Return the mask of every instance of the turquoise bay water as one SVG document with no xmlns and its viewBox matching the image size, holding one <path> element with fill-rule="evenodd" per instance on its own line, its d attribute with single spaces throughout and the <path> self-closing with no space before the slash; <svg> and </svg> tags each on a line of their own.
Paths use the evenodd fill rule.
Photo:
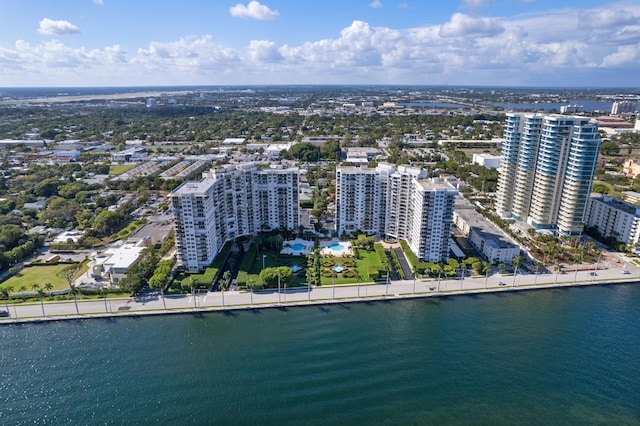
<svg viewBox="0 0 640 426">
<path fill-rule="evenodd" d="M 4 425 L 45 424 L 271 424 L 293 423 L 316 424 L 484 424 L 488 425 L 549 424 L 640 424 L 640 286 L 620 285 L 490 295 L 222 313 L 0 326 L 0 422 Z"/>
</svg>

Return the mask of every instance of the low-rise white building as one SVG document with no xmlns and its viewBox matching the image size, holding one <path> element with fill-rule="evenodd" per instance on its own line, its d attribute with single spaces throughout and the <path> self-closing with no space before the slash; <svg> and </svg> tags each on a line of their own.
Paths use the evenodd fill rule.
<svg viewBox="0 0 640 426">
<path fill-rule="evenodd" d="M 502 157 L 499 155 L 496 156 L 485 153 L 473 153 L 472 164 L 477 164 L 490 169 L 496 169 L 500 167 Z"/>
<path fill-rule="evenodd" d="M 123 280 L 126 276 L 127 270 L 138 261 L 141 253 L 146 247 L 141 241 L 137 243 L 125 243 L 119 246 L 112 247 L 105 250 L 101 253 L 94 256 L 92 260 L 91 272 L 94 277 L 100 277 L 108 280 L 113 283 L 117 283 Z"/>
<path fill-rule="evenodd" d="M 138 162 L 148 158 L 149 156 L 145 151 L 145 147 L 135 147 L 120 151 L 112 154 L 112 161 L 117 162 L 123 163 L 128 162 Z"/>
<path fill-rule="evenodd" d="M 508 265 L 512 263 L 514 257 L 520 255 L 520 248 L 506 238 L 502 232 L 482 215 L 478 213 L 473 205 L 461 196 L 457 196 L 453 216 L 453 222 L 460 231 L 468 240 L 475 249 L 491 263 L 496 264 L 503 263 Z"/>
<path fill-rule="evenodd" d="M 585 226 L 595 228 L 599 234 L 605 238 L 612 237 L 637 249 L 638 242 L 640 238 L 640 207 L 625 202 L 613 197 L 607 196 L 594 196 L 592 195 L 589 200 L 585 222 Z"/>
</svg>

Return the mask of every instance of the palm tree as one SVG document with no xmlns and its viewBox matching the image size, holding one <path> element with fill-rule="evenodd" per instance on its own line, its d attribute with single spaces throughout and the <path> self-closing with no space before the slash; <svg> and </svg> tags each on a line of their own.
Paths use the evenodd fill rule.
<svg viewBox="0 0 640 426">
<path fill-rule="evenodd" d="M 486 273 L 485 274 L 485 289 L 487 289 L 489 273 L 492 269 L 492 266 L 490 262 L 486 261 L 482 262 L 482 272 Z"/>
<path fill-rule="evenodd" d="M 7 300 L 9 299 L 10 295 L 10 294 L 13 290 L 13 288 L 11 287 L 2 287 L 4 288 L 0 288 L 0 297 L 2 297 L 4 301 L 6 310 L 7 310 L 8 313 L 9 311 Z"/>
<path fill-rule="evenodd" d="M 40 288 L 41 287 L 37 284 L 33 284 L 32 286 L 32 290 L 34 290 L 36 294 L 40 299 L 41 303 L 42 313 L 43 317 L 46 317 L 44 308 L 43 299 L 46 294 L 44 290 Z"/>
<path fill-rule="evenodd" d="M 576 282 L 578 270 L 578 265 L 582 263 L 584 259 L 584 254 L 581 252 L 579 252 L 575 257 L 575 262 L 576 262 L 575 266 L 574 281 L 574 285 Z"/>
<path fill-rule="evenodd" d="M 554 268 L 556 272 L 555 277 L 554 284 L 557 284 L 558 273 L 560 272 L 562 268 L 561 264 L 557 263 L 555 263 L 554 266 Z"/>
<path fill-rule="evenodd" d="M 77 314 L 79 315 L 79 311 L 77 303 L 77 295 L 79 292 L 79 291 L 78 287 L 71 283 L 69 285 L 69 294 L 73 296 L 75 306 Z"/>
<path fill-rule="evenodd" d="M 512 264 L 514 268 L 514 277 L 512 285 L 512 287 L 515 287 L 515 284 L 518 272 L 518 268 L 521 266 L 522 258 L 520 255 L 518 255 L 514 257 L 512 261 Z"/>
<path fill-rule="evenodd" d="M 540 263 L 536 261 L 535 263 L 534 261 L 533 267 L 535 270 L 535 274 L 534 285 L 538 284 L 537 283 L 537 279 L 540 267 L 541 267 Z"/>
<path fill-rule="evenodd" d="M 49 297 L 53 297 L 52 296 L 53 285 L 51 283 L 47 283 L 44 285 L 44 289 L 48 292 L 49 296 Z"/>
<path fill-rule="evenodd" d="M 27 287 L 24 285 L 23 285 L 19 287 L 18 292 L 21 293 L 21 298 L 22 296 L 23 301 L 26 301 L 26 295 Z"/>
<path fill-rule="evenodd" d="M 603 250 L 599 248 L 595 248 L 593 251 L 596 257 L 596 270 L 600 269 L 599 268 L 599 264 L 603 251 Z"/>
</svg>

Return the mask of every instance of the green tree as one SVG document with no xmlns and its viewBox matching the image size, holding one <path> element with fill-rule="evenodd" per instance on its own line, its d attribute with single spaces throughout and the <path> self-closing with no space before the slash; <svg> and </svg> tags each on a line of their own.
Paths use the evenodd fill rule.
<svg viewBox="0 0 640 426">
<path fill-rule="evenodd" d="M 76 311 L 79 316 L 79 311 L 77 301 L 77 296 L 80 292 L 79 288 L 72 283 L 70 283 L 69 286 L 69 293 L 73 298 Z"/>
<path fill-rule="evenodd" d="M 593 182 L 592 192 L 602 194 L 600 195 L 608 194 L 610 189 L 609 190 L 609 186 L 603 183 L 597 182 Z"/>
<path fill-rule="evenodd" d="M 619 154 L 620 150 L 620 149 L 617 143 L 610 141 L 603 141 L 600 146 L 600 152 L 603 154 L 608 156 L 615 155 Z"/>
<path fill-rule="evenodd" d="M 293 158 L 302 161 L 318 161 L 320 154 L 320 149 L 314 145 L 307 142 L 299 143 L 292 146 L 289 150 L 286 155 L 287 158 Z"/>
<path fill-rule="evenodd" d="M 0 296 L 4 301 L 7 312 L 9 311 L 7 300 L 9 299 L 11 294 L 13 291 L 13 287 L 9 286 L 5 287 L 0 288 Z"/>
<path fill-rule="evenodd" d="M 285 265 L 280 267 L 271 267 L 263 269 L 260 273 L 260 278 L 267 288 L 274 288 L 278 286 L 278 277 L 280 280 L 281 285 L 288 285 L 291 283 L 292 273 L 291 269 Z"/>
<path fill-rule="evenodd" d="M 320 155 L 324 160 L 335 161 L 339 161 L 340 159 L 341 151 L 339 142 L 335 140 L 328 140 L 320 149 Z"/>
</svg>

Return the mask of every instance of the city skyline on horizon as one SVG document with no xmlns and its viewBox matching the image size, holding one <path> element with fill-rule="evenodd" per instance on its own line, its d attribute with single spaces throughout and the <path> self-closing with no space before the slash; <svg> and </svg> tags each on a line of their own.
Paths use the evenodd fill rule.
<svg viewBox="0 0 640 426">
<path fill-rule="evenodd" d="M 189 1 L 178 4 L 169 1 L 128 3 L 115 0 L 76 0 L 57 5 L 41 0 L 18 2 L 0 0 L 5 12 L 0 18 L 0 77 L 3 87 L 108 87 L 318 85 L 393 85 L 512 87 L 586 87 L 603 88 L 640 86 L 640 4 L 634 1 L 561 0 L 553 2 L 542 0 L 462 0 L 454 4 L 410 1 L 364 0 L 345 4 L 332 0 L 319 3 L 303 3 L 286 0 L 221 1 L 211 4 Z"/>
</svg>

